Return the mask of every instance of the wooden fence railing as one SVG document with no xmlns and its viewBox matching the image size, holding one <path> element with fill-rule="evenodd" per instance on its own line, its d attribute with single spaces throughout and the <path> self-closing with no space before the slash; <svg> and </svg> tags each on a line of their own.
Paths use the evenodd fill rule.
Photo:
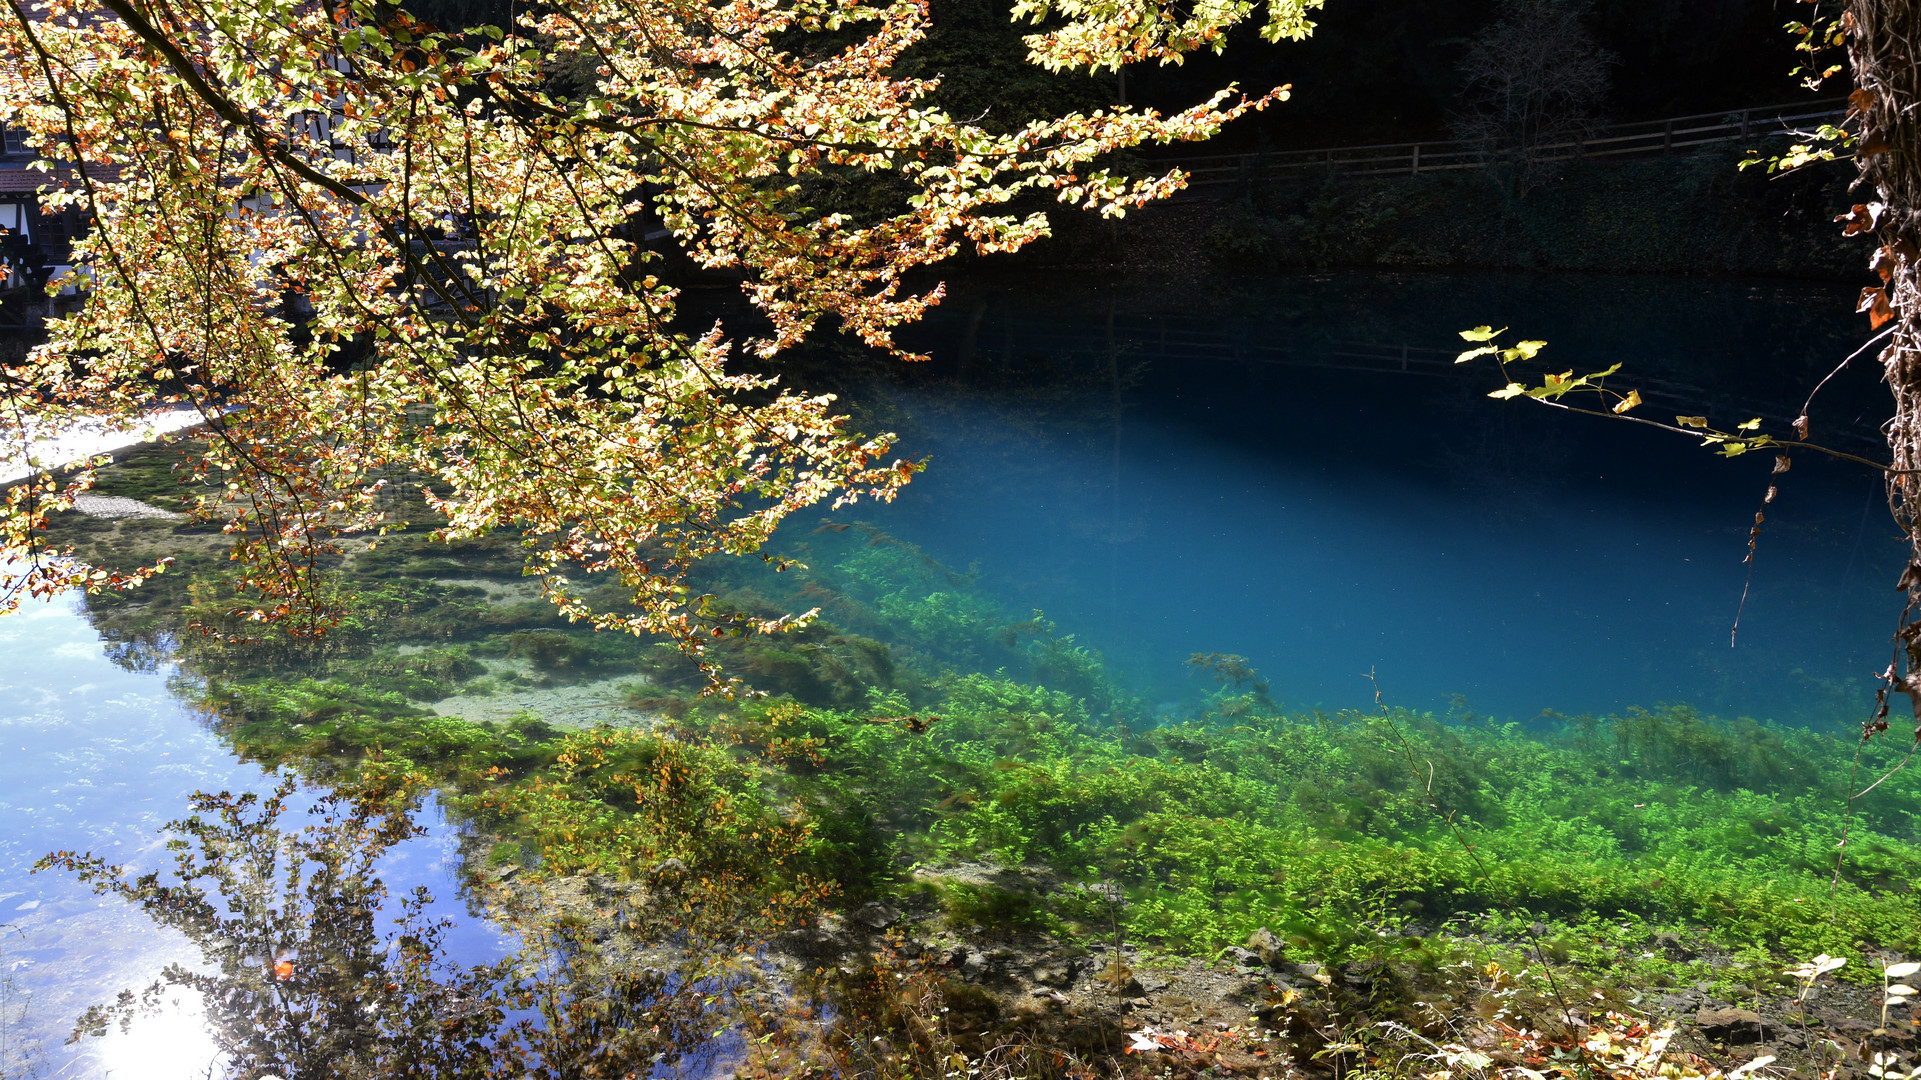
<svg viewBox="0 0 1921 1080">
<path fill-rule="evenodd" d="M 1459 344 L 1343 340 L 1257 329 L 1229 331 L 1205 318 L 1176 315 L 1134 316 L 1119 314 L 1110 320 L 1104 340 L 1079 323 L 1051 320 L 1021 324 L 997 344 L 992 333 L 962 344 L 963 355 L 1017 363 L 1048 356 L 1083 356 L 1104 352 L 1117 359 L 1173 362 L 1184 365 L 1229 365 L 1330 369 L 1344 372 L 1466 380 L 1488 390 L 1500 384 L 1490 364 L 1458 364 Z M 1631 370 L 1618 375 L 1617 387 L 1639 389 L 1651 415 L 1699 412 L 1709 402 L 1718 415 L 1763 418 L 1769 431 L 1788 431 L 1799 412 L 1798 402 L 1710 389 L 1669 364 L 1630 358 Z M 1823 423 L 1829 445 L 1865 453 L 1883 444 L 1876 417 Z"/>
<path fill-rule="evenodd" d="M 1178 166 L 1190 175 L 1189 188 L 1243 182 L 1265 175 L 1319 171 L 1346 176 L 1394 175 L 1483 168 L 1496 161 L 1511 160 L 1512 154 L 1478 141 L 1425 141 L 1417 142 L 1153 159 L 1154 166 Z M 1710 113 L 1606 126 L 1586 139 L 1541 144 L 1528 150 L 1529 161 L 1540 162 L 1635 155 L 1650 156 L 1711 144 L 1788 135 L 1843 117 L 1847 99 L 1838 98 L 1775 106 Z"/>
</svg>

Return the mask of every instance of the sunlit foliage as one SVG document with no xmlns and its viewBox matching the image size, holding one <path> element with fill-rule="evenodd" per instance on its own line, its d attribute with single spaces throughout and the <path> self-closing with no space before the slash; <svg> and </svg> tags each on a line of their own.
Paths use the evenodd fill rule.
<svg viewBox="0 0 1921 1080">
<path fill-rule="evenodd" d="M 925 4 L 581 1 L 466 31 L 433 26 L 376 0 L 221 5 L 56 1 L 11 12 L 0 31 L 0 118 L 22 128 L 49 166 L 46 206 L 82 210 L 92 224 L 62 282 L 88 290 L 87 304 L 0 380 L 15 433 L 96 417 L 122 428 L 162 404 L 198 409 L 212 432 L 192 468 L 215 484 L 192 508 L 233 534 L 240 573 L 225 636 L 271 621 L 312 636 L 329 632 L 345 601 L 322 573 L 339 537 L 395 526 L 382 488 L 415 484 L 452 540 L 519 528 L 526 567 L 569 620 L 670 638 L 698 657 L 716 634 L 776 631 L 788 620 L 726 618 L 685 590 L 688 568 L 713 554 L 756 554 L 782 519 L 808 504 L 890 498 L 917 466 L 890 458 L 891 437 L 850 432 L 830 402 L 738 365 L 737 348 L 765 357 L 798 342 L 824 320 L 869 344 L 893 349 L 893 331 L 941 299 L 939 284 L 908 285 L 907 276 L 960 250 L 1013 251 L 1048 233 L 1045 212 L 1009 213 L 1009 201 L 1030 191 L 1115 216 L 1180 187 L 1179 173 L 1127 181 L 1100 166 L 1104 154 L 1144 143 L 1206 138 L 1230 119 L 1285 97 L 1284 88 L 1245 96 L 1230 88 L 1176 114 L 1123 108 L 1058 116 L 990 132 L 927 103 L 938 80 L 898 75 L 897 62 L 928 30 Z M 1078 70 L 1216 48 L 1252 4 L 1073 3 L 1021 9 L 1049 23 L 1029 39 L 1034 63 Z M 153 572 L 97 573 L 78 553 L 41 550 L 46 510 L 68 507 L 89 473 L 13 488 L 3 524 L 7 552 L 33 556 L 6 589 L 121 585 Z M 760 321 L 728 328 L 681 318 L 664 253 L 740 282 Z M 884 173 L 897 179 L 901 200 L 871 213 L 826 212 L 807 204 L 811 178 Z M 1272 0 L 1268 36 L 1302 37 L 1315 0 Z M 617 581 L 627 602 L 609 607 L 588 598 L 592 574 Z M 581 73 L 570 96 L 551 82 L 557 66 Z"/>
</svg>

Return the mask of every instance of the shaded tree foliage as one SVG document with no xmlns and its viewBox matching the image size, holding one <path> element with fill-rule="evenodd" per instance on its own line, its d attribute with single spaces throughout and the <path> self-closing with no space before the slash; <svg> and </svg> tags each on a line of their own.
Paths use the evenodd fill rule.
<svg viewBox="0 0 1921 1080">
<path fill-rule="evenodd" d="M 1219 140 L 1223 146 L 1293 148 L 1450 137 L 1448 122 L 1464 83 L 1458 67 L 1475 39 L 1503 17 L 1495 0 L 1440 4 L 1415 0 L 1381 0 L 1377 3 L 1332 5 L 1319 15 L 1317 33 L 1299 46 L 1282 50 L 1231 48 L 1221 57 L 1194 57 L 1180 68 L 1147 68 L 1129 72 L 1129 99 L 1165 106 L 1216 82 L 1239 80 L 1248 85 L 1293 84 L 1290 106 L 1236 122 Z M 1587 24 L 1597 47 L 1614 58 L 1609 121 L 1648 119 L 1791 101 L 1808 93 L 1784 74 L 1794 54 L 1780 30 L 1795 6 L 1767 0 L 1595 0 Z M 933 12 L 938 23 L 944 8 L 937 2 Z"/>
<path fill-rule="evenodd" d="M 1610 57 L 1597 48 L 1587 27 L 1588 6 L 1575 0 L 1501 0 L 1500 18 L 1475 38 L 1459 65 L 1464 83 L 1460 108 L 1451 124 L 1457 137 L 1480 145 L 1495 165 L 1489 172 L 1511 197 L 1518 197 L 1539 177 L 1544 158 L 1567 155 L 1567 144 L 1578 144 L 1591 136 L 1601 121 L 1609 89 Z"/>
</svg>

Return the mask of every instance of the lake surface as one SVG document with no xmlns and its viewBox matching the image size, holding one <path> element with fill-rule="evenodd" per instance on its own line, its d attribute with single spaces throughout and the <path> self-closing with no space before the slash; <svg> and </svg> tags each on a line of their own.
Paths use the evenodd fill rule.
<svg viewBox="0 0 1921 1080">
<path fill-rule="evenodd" d="M 1677 435 L 1485 396 L 1502 383 L 1486 363 L 1456 367 L 1460 329 L 1487 323 L 1551 343 L 1532 371 L 1623 367 L 1617 386 L 1645 388 L 1642 415 L 1706 414 L 1723 429 L 1757 415 L 1783 436 L 1811 388 L 1868 335 L 1844 287 L 1813 284 L 1589 276 L 1357 274 L 1063 289 L 1043 281 L 955 294 L 914 340 L 934 361 L 860 393 L 931 465 L 895 505 L 867 515 L 955 567 L 971 567 L 1014 611 L 1036 608 L 1105 652 L 1152 700 L 1193 694 L 1180 662 L 1195 651 L 1245 654 L 1292 706 L 1369 706 L 1373 669 L 1391 703 L 1524 719 L 1681 701 L 1721 714 L 1843 726 L 1866 714 L 1900 606 L 1893 587 L 1904 553 L 1872 471 L 1799 453 L 1768 512 L 1745 608 L 1747 533 L 1770 482 L 1770 454 L 1727 461 Z M 1887 397 L 1870 357 L 1836 376 L 1812 409 L 1814 439 L 1873 457 Z"/>
<path fill-rule="evenodd" d="M 932 461 L 896 504 L 855 512 L 962 571 L 1015 615 L 1039 608 L 1065 633 L 1104 651 L 1113 673 L 1169 716 L 1204 688 L 1183 668 L 1190 653 L 1241 653 L 1268 678 L 1286 707 L 1369 707 L 1374 671 L 1389 703 L 1523 720 L 1668 702 L 1842 730 L 1866 713 L 1900 605 L 1893 584 L 1904 556 L 1873 472 L 1800 454 L 1768 513 L 1744 611 L 1748 528 L 1770 482 L 1768 454 L 1725 462 L 1683 438 L 1485 396 L 1499 381 L 1490 367 L 1453 365 L 1461 328 L 1488 323 L 1551 342 L 1538 371 L 1625 366 L 1619 385 L 1644 388 L 1647 414 L 1706 413 L 1724 427 L 1756 415 L 1782 433 L 1811 386 L 1866 336 L 1843 287 L 1784 283 L 1513 275 L 1324 275 L 1172 285 L 1025 280 L 959 289 L 912 338 L 934 361 L 871 378 L 831 373 L 867 421 L 899 430 L 904 454 Z M 89 850 L 146 869 L 166 865 L 160 829 L 196 790 L 266 790 L 272 780 L 242 761 L 169 689 L 169 671 L 121 667 L 69 601 L 31 606 L 0 626 L 0 972 L 9 977 L 0 1073 L 36 1044 L 58 1076 L 200 1076 L 212 1051 L 188 1010 L 71 1051 L 60 1046 L 74 1015 L 191 952 L 119 901 L 99 899 L 65 875 L 26 872 L 53 849 Z M 386 866 L 393 893 L 423 883 L 438 897 L 434 911 L 464 920 L 452 954 L 469 962 L 502 954 L 504 941 L 460 908 L 455 828 L 428 808 L 429 835 L 396 849 Z M 1816 439 L 1872 456 L 1885 403 L 1871 363 L 1859 361 L 1826 391 L 1813 412 Z"/>
<path fill-rule="evenodd" d="M 172 866 L 161 828 L 186 814 L 194 791 L 270 791 L 274 778 L 239 760 L 168 687 L 168 670 L 127 670 L 110 659 L 98 635 L 68 598 L 26 607 L 0 622 L 0 925 L 0 976 L 6 976 L 2 1076 L 32 1076 L 25 1066 L 36 1061 L 45 1076 L 169 1079 L 206 1076 L 215 1051 L 189 1000 L 135 1024 L 129 1032 L 65 1047 L 75 1016 L 127 988 L 142 989 L 170 962 L 194 965 L 198 953 L 182 936 L 156 928 L 143 913 L 116 899 L 98 897 L 64 872 L 29 873 L 36 860 L 55 850 L 88 851 L 146 872 Z M 390 852 L 381 869 L 394 895 L 419 883 L 435 894 L 434 914 L 461 919 L 456 831 L 431 805 L 419 818 L 429 833 Z M 449 953 L 476 962 L 501 954 L 504 945 L 485 923 L 466 916 Z"/>
</svg>

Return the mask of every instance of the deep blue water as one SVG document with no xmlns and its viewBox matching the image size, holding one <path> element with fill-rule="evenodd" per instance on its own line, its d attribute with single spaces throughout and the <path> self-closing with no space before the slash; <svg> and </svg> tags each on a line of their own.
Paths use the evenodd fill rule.
<svg viewBox="0 0 1921 1080">
<path fill-rule="evenodd" d="M 954 295 L 915 341 L 934 361 L 859 391 L 903 436 L 902 451 L 932 460 L 896 505 L 864 513 L 954 567 L 976 567 L 984 585 L 1018 613 L 1034 607 L 1106 654 L 1152 701 L 1193 694 L 1180 663 L 1193 651 L 1245 654 L 1293 706 L 1346 707 L 1371 703 L 1370 668 L 1393 703 L 1517 718 L 1684 701 L 1711 712 L 1830 726 L 1865 716 L 1896 618 L 1902 549 L 1873 471 L 1800 453 L 1768 512 L 1739 633 L 1730 639 L 1746 576 L 1747 533 L 1770 481 L 1770 454 L 1727 461 L 1676 435 L 1485 396 L 1501 383 L 1492 367 L 1453 365 L 1461 329 L 1489 322 L 1550 343 L 1536 370 L 1623 368 L 1618 385 L 1644 388 L 1643 415 L 1708 414 L 1723 428 L 1756 415 L 1782 435 L 1813 385 L 1868 335 L 1843 286 L 1596 276 L 1353 274 L 1238 280 L 1179 287 L 1028 282 Z M 1885 397 L 1870 355 L 1837 376 L 1812 409 L 1814 440 L 1873 456 Z"/>
</svg>

